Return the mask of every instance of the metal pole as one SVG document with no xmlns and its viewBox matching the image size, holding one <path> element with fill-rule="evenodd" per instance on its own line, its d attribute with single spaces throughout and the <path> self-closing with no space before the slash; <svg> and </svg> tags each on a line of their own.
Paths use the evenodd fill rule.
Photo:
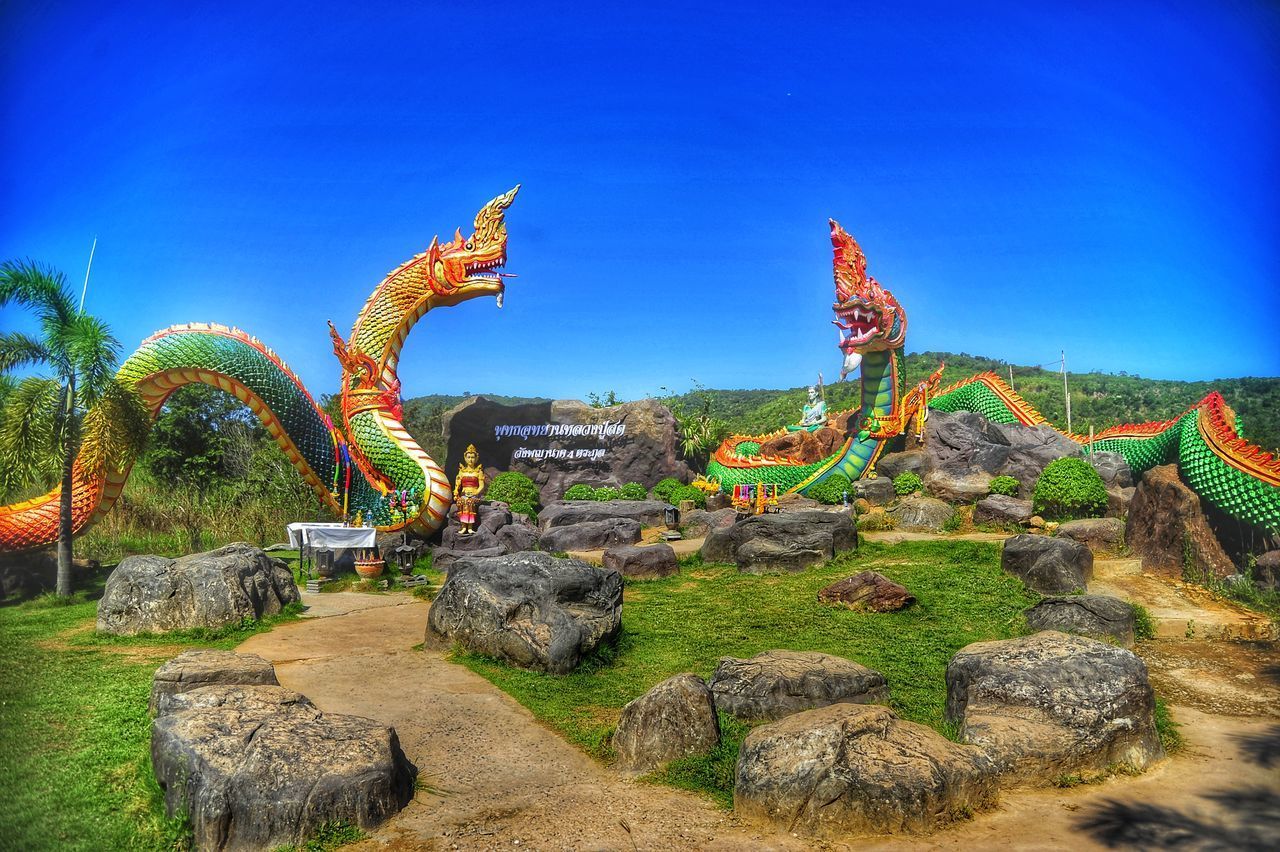
<svg viewBox="0 0 1280 852">
<path fill-rule="evenodd" d="M 1012 368 L 1010 364 L 1008 367 L 1009 383 L 1010 389 L 1012 390 L 1014 389 Z"/>
<path fill-rule="evenodd" d="M 97 238 L 95 234 L 91 248 L 91 252 L 86 271 L 79 308 L 79 313 L 82 314 L 87 293 L 87 288 L 93 259 L 96 248 Z"/>
<path fill-rule="evenodd" d="M 1061 369 L 1063 381 L 1067 426 L 1067 433 L 1072 433 L 1072 422 L 1071 403 L 1067 381 L 1067 375 L 1065 367 L 1065 350 L 1061 350 Z"/>
</svg>

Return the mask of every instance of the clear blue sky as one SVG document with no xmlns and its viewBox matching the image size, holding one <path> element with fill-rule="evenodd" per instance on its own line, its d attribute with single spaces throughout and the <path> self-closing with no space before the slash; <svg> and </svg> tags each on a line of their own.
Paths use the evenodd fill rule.
<svg viewBox="0 0 1280 852">
<path fill-rule="evenodd" d="M 427 316 L 410 337 L 401 370 L 406 395 L 473 390 L 567 397 L 613 388 L 625 397 L 689 387 L 787 387 L 838 374 L 826 217 L 835 216 L 862 242 L 873 272 L 908 309 L 908 350 L 954 350 L 1040 364 L 1066 348 L 1070 367 L 1189 379 L 1280 374 L 1280 11 L 1267 2 L 856 4 L 828 2 L 778 5 L 443 3 L 407 12 L 396 4 L 275 4 L 4 3 L 0 16 L 0 257 L 30 257 L 61 266 L 78 284 L 93 235 L 100 237 L 87 308 L 110 321 L 128 350 L 151 331 L 186 320 L 238 324 L 278 350 L 317 394 L 337 387 L 325 319 L 347 330 L 368 293 L 387 270 L 470 220 L 480 203 L 520 181 L 525 187 L 509 215 L 511 284 L 503 311 L 485 299 Z M 442 347 L 463 346 L 464 357 L 442 357 Z M 21 324 L 9 308 L 0 323 Z"/>
</svg>

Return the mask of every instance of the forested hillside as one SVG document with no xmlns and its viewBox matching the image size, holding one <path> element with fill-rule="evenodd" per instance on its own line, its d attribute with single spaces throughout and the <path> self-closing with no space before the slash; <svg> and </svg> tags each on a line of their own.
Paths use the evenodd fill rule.
<svg viewBox="0 0 1280 852">
<path fill-rule="evenodd" d="M 1174 418 L 1216 388 L 1243 420 L 1245 435 L 1253 442 L 1280 454 L 1280 377 L 1223 379 L 1205 382 L 1190 382 L 1150 379 L 1125 374 L 1068 373 L 1074 431 L 1084 433 L 1123 423 L 1136 423 Z M 700 389 L 670 399 L 671 404 L 691 411 L 709 403 L 711 415 L 727 422 L 732 431 L 751 433 L 770 431 L 798 419 L 805 397 L 805 388 L 732 390 Z M 947 363 L 942 382 L 944 386 L 990 369 L 1008 381 L 1010 365 L 1003 361 L 965 354 L 925 352 L 906 356 L 906 379 L 909 385 L 926 378 L 941 362 Z M 1058 371 L 1012 366 L 1014 389 L 1061 429 L 1066 426 L 1062 379 Z M 408 429 L 429 451 L 441 447 L 440 416 L 466 397 L 437 395 L 413 398 L 404 404 Z M 826 392 L 829 410 L 837 411 L 855 406 L 859 399 L 859 384 L 853 379 L 843 384 L 828 384 Z M 490 396 L 499 401 L 518 402 L 526 399 Z"/>
</svg>

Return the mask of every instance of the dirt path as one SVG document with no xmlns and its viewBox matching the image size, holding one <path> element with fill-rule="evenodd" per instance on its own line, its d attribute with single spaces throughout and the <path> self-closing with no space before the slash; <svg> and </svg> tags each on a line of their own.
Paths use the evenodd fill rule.
<svg viewBox="0 0 1280 852">
<path fill-rule="evenodd" d="M 1155 803 L 1215 819 L 1222 813 L 1204 794 L 1252 784 L 1280 788 L 1280 771 L 1258 767 L 1242 758 L 1240 737 L 1267 733 L 1280 706 L 1267 695 L 1264 700 L 1176 707 L 1175 715 L 1190 743 L 1186 753 L 1139 778 L 1120 778 L 1071 789 L 1004 793 L 998 809 L 929 838 L 870 838 L 848 845 L 818 843 L 760 826 L 744 825 L 700 796 L 632 781 L 602 766 L 535 721 L 530 713 L 483 679 L 429 651 L 414 649 L 422 641 L 428 605 L 405 596 L 344 593 L 303 596 L 315 616 L 251 638 L 239 648 L 274 660 L 282 684 L 308 695 L 324 710 L 372 717 L 395 727 L 407 755 L 419 767 L 421 788 L 408 807 L 355 849 L 487 849 L 660 850 L 939 849 L 980 848 L 1088 850 L 1104 848 L 1077 829 L 1078 820 L 1105 800 Z M 1260 645 L 1254 658 L 1243 661 L 1233 656 L 1203 665 L 1261 677 L 1276 661 L 1274 651 Z"/>
</svg>

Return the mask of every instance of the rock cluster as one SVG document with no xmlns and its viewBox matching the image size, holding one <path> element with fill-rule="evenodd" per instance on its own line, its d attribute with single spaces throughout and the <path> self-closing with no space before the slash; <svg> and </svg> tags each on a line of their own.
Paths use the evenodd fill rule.
<svg viewBox="0 0 1280 852">
<path fill-rule="evenodd" d="M 615 571 L 601 570 L 575 559 L 559 559 L 542 552 L 522 552 L 504 556 L 463 558 L 455 562 L 428 612 L 426 643 L 435 646 L 452 642 L 521 667 L 556 674 L 567 673 L 600 644 L 614 641 L 621 629 L 622 577 Z"/>
<path fill-rule="evenodd" d="M 830 560 L 836 553 L 857 547 L 857 534 L 850 516 L 843 513 L 808 511 L 802 512 L 753 516 L 728 527 L 713 529 L 707 535 L 700 553 L 706 562 L 736 563 L 741 571 L 752 573 L 796 572 Z"/>
<path fill-rule="evenodd" d="M 97 630 L 104 633 L 131 635 L 200 627 L 213 628 L 236 624 L 280 612 L 287 605 L 301 600 L 293 576 L 285 563 L 246 543 L 235 543 L 216 550 L 173 559 L 159 556 L 132 556 L 124 559 L 109 577 L 97 610 Z"/>
<path fill-rule="evenodd" d="M 456 503 L 450 509 L 446 525 L 441 534 L 441 544 L 433 548 L 432 567 L 445 572 L 459 559 L 467 557 L 497 556 L 536 549 L 539 545 L 538 531 L 523 515 L 511 512 L 508 505 L 499 501 L 482 501 L 477 509 L 477 521 L 474 534 L 462 536 L 462 529 L 457 517 Z"/>
<path fill-rule="evenodd" d="M 395 730 L 371 719 L 321 712 L 304 696 L 276 685 L 273 670 L 265 683 L 260 658 L 239 661 L 226 652 L 193 651 L 161 667 L 165 676 L 153 688 L 158 714 L 153 723 L 151 748 L 152 764 L 170 816 L 184 814 L 190 822 L 197 849 L 246 850 L 300 844 L 324 824 L 342 821 L 370 830 L 401 809 L 413 796 L 416 769 L 402 753 Z M 204 677 L 204 685 L 178 692 L 169 691 L 175 673 L 183 671 Z M 246 683 L 233 683 L 240 672 L 252 679 Z"/>
</svg>

